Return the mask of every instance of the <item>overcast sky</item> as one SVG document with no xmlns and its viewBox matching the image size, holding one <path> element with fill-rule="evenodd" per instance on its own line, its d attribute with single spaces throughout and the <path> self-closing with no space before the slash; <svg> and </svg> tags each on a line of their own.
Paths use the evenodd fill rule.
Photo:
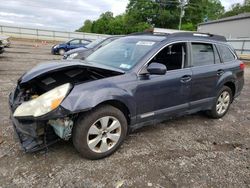
<svg viewBox="0 0 250 188">
<path fill-rule="evenodd" d="M 41 28 L 45 28 L 49 29 L 60 30 L 73 31 L 83 25 L 84 20 L 89 19 L 94 20 L 98 18 L 100 14 L 106 11 L 112 11 L 116 15 L 123 13 L 125 11 L 128 0 L 1 0 L 0 11 L 0 24 L 5 25 L 11 25 L 24 27 Z M 220 0 L 227 10 L 234 3 L 241 3 L 245 0 Z"/>
</svg>

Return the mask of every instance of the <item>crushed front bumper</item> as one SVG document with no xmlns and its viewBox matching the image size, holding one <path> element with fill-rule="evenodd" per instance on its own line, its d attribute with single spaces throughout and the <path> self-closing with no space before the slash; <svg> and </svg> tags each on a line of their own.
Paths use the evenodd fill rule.
<svg viewBox="0 0 250 188">
<path fill-rule="evenodd" d="M 54 129 L 45 122 L 33 121 L 23 121 L 17 120 L 11 113 L 10 117 L 16 134 L 22 147 L 25 152 L 33 152 L 45 149 L 46 148 L 50 145 L 55 143 L 61 139 L 54 133 Z"/>
<path fill-rule="evenodd" d="M 13 116 L 14 110 L 14 96 L 13 96 L 15 92 L 12 92 L 9 97 L 10 117 L 11 120 L 17 137 L 22 147 L 25 152 L 33 152 L 45 149 L 50 145 L 55 143 L 61 139 L 55 134 L 55 133 L 53 128 L 49 125 L 48 126 L 49 117 L 55 117 L 62 111 L 58 112 L 54 112 L 51 116 L 47 117 L 43 117 L 40 119 L 18 119 Z"/>
</svg>

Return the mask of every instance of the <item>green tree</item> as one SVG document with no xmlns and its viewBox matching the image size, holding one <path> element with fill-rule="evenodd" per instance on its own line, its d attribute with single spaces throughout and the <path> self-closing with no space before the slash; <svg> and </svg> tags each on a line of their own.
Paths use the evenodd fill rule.
<svg viewBox="0 0 250 188">
<path fill-rule="evenodd" d="M 113 34 L 126 34 L 136 32 L 141 32 L 145 30 L 154 27 L 166 28 L 171 29 L 177 29 L 179 24 L 180 12 L 180 4 L 179 0 L 130 0 L 126 8 L 126 12 L 122 15 L 114 17 L 112 12 L 106 12 L 100 15 L 98 19 L 92 22 L 90 21 L 85 21 L 83 26 L 78 30 L 85 32 L 90 31 L 94 33 Z M 221 4 L 219 0 L 189 0 L 189 3 L 185 7 L 185 13 L 182 24 L 182 29 L 189 30 L 196 30 L 198 24 L 203 22 L 206 20 L 214 20 L 219 18 L 224 15 L 224 8 Z M 246 4 L 250 1 L 250 0 L 246 0 Z"/>
<path fill-rule="evenodd" d="M 219 0 L 190 0 L 188 5 L 186 7 L 185 11 L 185 15 L 183 19 L 183 29 L 194 30 L 196 30 L 198 24 L 204 22 L 204 21 L 215 20 L 219 18 L 223 15 L 224 11 L 224 8 Z"/>
<path fill-rule="evenodd" d="M 244 2 L 244 6 L 250 5 L 250 0 L 245 0 Z"/>
<path fill-rule="evenodd" d="M 129 24 L 142 23 L 146 23 L 150 25 L 155 27 L 170 28 L 177 28 L 178 26 L 178 17 L 179 13 L 178 8 L 178 0 L 144 0 L 145 1 L 139 0 L 130 0 L 126 10 L 127 16 L 127 20 Z"/>
<path fill-rule="evenodd" d="M 117 35 L 119 35 L 124 34 L 125 30 L 125 19 L 124 17 L 126 16 L 122 15 L 119 15 L 117 16 L 113 19 L 110 21 L 109 27 L 109 31 L 108 34 Z"/>
<path fill-rule="evenodd" d="M 92 31 L 93 33 L 108 34 L 110 33 L 110 24 L 113 19 L 114 19 L 113 14 L 114 13 L 107 11 L 109 12 L 102 13 L 99 18 L 99 19 L 93 22 L 92 27 Z"/>
<path fill-rule="evenodd" d="M 88 33 L 92 32 L 92 21 L 90 20 L 85 20 L 84 25 L 76 31 L 81 32 L 88 32 Z"/>
<path fill-rule="evenodd" d="M 232 5 L 230 10 L 226 12 L 224 12 L 226 13 L 222 15 L 222 18 L 227 17 L 233 16 L 244 13 L 250 12 L 250 0 L 245 0 L 245 1 L 242 5 L 238 3 L 236 4 L 234 4 Z"/>
</svg>

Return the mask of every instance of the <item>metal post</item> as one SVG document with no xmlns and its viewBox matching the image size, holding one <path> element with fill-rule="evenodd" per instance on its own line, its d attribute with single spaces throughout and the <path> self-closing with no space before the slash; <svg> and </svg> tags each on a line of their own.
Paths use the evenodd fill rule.
<svg viewBox="0 0 250 188">
<path fill-rule="evenodd" d="M 179 6 L 180 6 L 181 11 L 180 12 L 179 27 L 178 26 L 179 30 L 181 30 L 182 20 L 183 16 L 184 18 L 185 12 L 185 6 L 188 4 L 189 0 L 179 0 L 180 4 Z"/>
<path fill-rule="evenodd" d="M 183 15 L 184 17 L 184 8 L 182 3 L 181 2 L 180 9 L 181 9 L 180 14 L 179 25 L 178 29 L 181 30 L 182 20 Z"/>
<path fill-rule="evenodd" d="M 38 29 L 36 29 L 37 41 L 38 39 Z"/>
<path fill-rule="evenodd" d="M 242 55 L 244 50 L 245 44 L 245 40 L 243 40 L 241 52 Z"/>
<path fill-rule="evenodd" d="M 55 42 L 55 31 L 51 32 L 53 33 L 53 39 Z"/>
</svg>

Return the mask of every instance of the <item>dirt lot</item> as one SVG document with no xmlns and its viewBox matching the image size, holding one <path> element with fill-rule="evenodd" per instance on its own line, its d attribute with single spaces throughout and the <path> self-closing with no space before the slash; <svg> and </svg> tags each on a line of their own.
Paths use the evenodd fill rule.
<svg viewBox="0 0 250 188">
<path fill-rule="evenodd" d="M 82 159 L 74 149 L 71 142 L 61 142 L 50 148 L 47 154 L 41 152 L 30 154 L 26 154 L 21 151 L 18 143 L 14 141 L 12 126 L 9 120 L 8 95 L 15 85 L 18 78 L 25 72 L 37 64 L 47 60 L 58 59 L 62 57 L 50 55 L 50 48 L 53 44 L 43 44 L 39 42 L 19 40 L 13 40 L 11 48 L 7 48 L 5 53 L 0 55 L 0 179 L 0 187 L 123 187 L 244 187 L 250 187 L 250 68 L 246 69 L 245 75 L 246 81 L 244 89 L 240 97 L 234 101 L 228 114 L 222 119 L 217 120 L 209 119 L 201 114 L 197 114 L 168 121 L 161 124 L 149 126 L 129 135 L 122 147 L 113 155 L 105 159 L 94 161 Z"/>
</svg>

